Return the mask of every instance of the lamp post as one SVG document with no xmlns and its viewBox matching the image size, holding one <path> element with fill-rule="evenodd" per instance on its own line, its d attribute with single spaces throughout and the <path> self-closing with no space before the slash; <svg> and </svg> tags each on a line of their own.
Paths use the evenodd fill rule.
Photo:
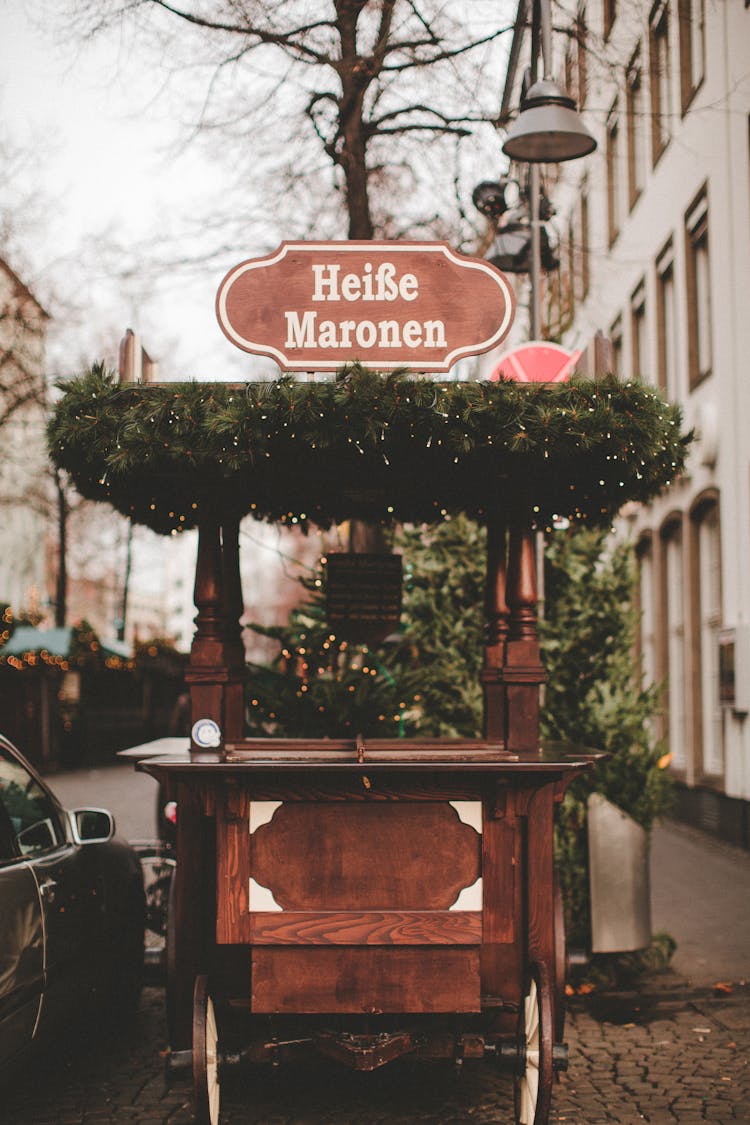
<svg viewBox="0 0 750 1125">
<path fill-rule="evenodd" d="M 523 745 L 536 726 L 539 686 L 544 680 L 535 627 L 537 607 L 544 597 L 542 583 L 536 584 L 536 572 L 543 580 L 543 567 L 533 558 L 543 550 L 540 534 L 535 547 L 530 512 L 528 524 L 512 527 L 508 534 L 507 594 L 504 565 L 506 529 L 498 512 L 488 519 L 488 563 L 486 579 L 486 635 L 482 679 L 484 694 L 484 729 L 487 739 L 505 733 L 505 745 Z M 521 32 L 531 11 L 531 58 L 518 116 L 508 132 L 502 151 L 513 160 L 527 164 L 530 235 L 530 337 L 533 342 L 541 337 L 541 308 L 542 230 L 540 220 L 541 187 L 539 165 L 580 158 L 595 149 L 596 142 L 579 119 L 573 100 L 562 92 L 552 78 L 550 0 L 519 0 L 510 67 L 514 72 Z M 475 188 L 474 201 L 479 210 L 495 220 L 508 209 L 504 191 L 492 194 L 486 183 Z M 544 76 L 538 80 L 538 61 L 541 53 Z"/>
</svg>

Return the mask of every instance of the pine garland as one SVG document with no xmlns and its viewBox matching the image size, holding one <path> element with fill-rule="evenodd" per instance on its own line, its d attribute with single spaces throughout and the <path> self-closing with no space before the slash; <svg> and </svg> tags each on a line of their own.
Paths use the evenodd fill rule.
<svg viewBox="0 0 750 1125">
<path fill-rule="evenodd" d="M 398 373 L 384 375 L 353 366 L 326 383 L 297 382 L 289 376 L 268 383 L 230 384 L 182 383 L 156 385 L 121 384 L 100 364 L 64 385 L 47 430 L 51 457 L 86 498 L 106 501 L 129 518 L 167 535 L 196 526 L 204 513 L 255 517 L 274 522 L 326 526 L 351 518 L 385 522 L 434 523 L 461 511 L 481 521 L 489 509 L 502 508 L 510 518 L 530 513 L 541 528 L 559 516 L 606 525 L 627 500 L 651 500 L 681 472 L 691 435 L 682 433 L 680 412 L 642 384 L 620 382 L 614 377 L 547 386 L 504 382 L 442 383 Z"/>
</svg>

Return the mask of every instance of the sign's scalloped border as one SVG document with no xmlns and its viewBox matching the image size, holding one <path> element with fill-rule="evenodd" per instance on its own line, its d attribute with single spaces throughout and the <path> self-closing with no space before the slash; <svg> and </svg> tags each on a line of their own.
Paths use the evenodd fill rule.
<svg viewBox="0 0 750 1125">
<path fill-rule="evenodd" d="M 415 252 L 441 254 L 450 261 L 465 269 L 474 269 L 483 273 L 496 283 L 502 294 L 505 308 L 503 319 L 493 334 L 481 342 L 455 348 L 441 361 L 422 360 L 417 362 L 402 358 L 391 361 L 377 361 L 377 369 L 386 370 L 407 369 L 416 371 L 447 372 L 463 357 L 487 352 L 504 340 L 511 326 L 515 310 L 515 295 L 505 276 L 495 267 L 480 259 L 457 253 L 445 242 L 396 242 L 383 240 L 361 241 L 336 241 L 314 242 L 284 240 L 276 251 L 263 257 L 244 260 L 227 273 L 219 287 L 216 299 L 216 313 L 220 328 L 230 341 L 242 350 L 252 354 L 264 355 L 275 360 L 284 371 L 332 371 L 340 369 L 342 362 L 339 356 L 336 361 L 310 363 L 310 359 L 302 360 L 289 359 L 286 353 L 270 345 L 246 339 L 232 327 L 227 315 L 226 303 L 229 291 L 234 283 L 248 271 L 275 265 L 286 257 L 290 250 L 321 251 L 335 249 L 340 252 L 360 252 L 364 249 L 382 249 L 387 247 L 389 253 Z M 368 362 L 367 356 L 351 355 L 351 361 Z"/>
</svg>

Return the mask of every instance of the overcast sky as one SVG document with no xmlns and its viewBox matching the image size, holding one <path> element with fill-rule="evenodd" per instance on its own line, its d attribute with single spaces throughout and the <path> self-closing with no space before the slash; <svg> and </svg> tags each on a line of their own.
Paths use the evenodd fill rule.
<svg viewBox="0 0 750 1125">
<path fill-rule="evenodd" d="M 209 206 L 216 175 L 197 151 L 174 155 L 176 133 L 159 101 L 149 102 L 155 81 L 128 56 L 126 69 L 118 55 L 117 43 L 104 37 L 87 50 L 57 44 L 34 21 L 30 0 L 4 0 L 0 5 L 0 116 L 3 137 L 14 143 L 36 147 L 35 167 L 26 173 L 51 202 L 44 229 L 25 233 L 20 262 L 9 263 L 37 288 L 43 301 L 66 285 L 67 277 L 84 290 L 79 300 L 92 311 L 83 324 L 56 319 L 51 331 L 50 362 L 63 374 L 93 348 L 92 360 L 117 342 L 127 326 L 142 333 L 144 345 L 160 359 L 165 377 L 238 377 L 237 364 L 244 360 L 221 334 L 214 316 L 214 297 L 224 270 L 207 269 L 205 277 L 187 286 L 181 278 L 171 293 L 165 280 L 143 298 L 134 283 L 131 291 L 114 291 L 104 276 L 97 276 L 95 257 L 80 274 L 58 265 L 81 247 L 90 252 L 99 233 L 111 232 L 124 242 L 141 240 L 169 227 L 176 202 L 179 210 Z M 137 97 L 129 92 L 126 79 L 138 83 Z M 248 247 L 238 247 L 238 261 L 247 256 Z"/>
</svg>

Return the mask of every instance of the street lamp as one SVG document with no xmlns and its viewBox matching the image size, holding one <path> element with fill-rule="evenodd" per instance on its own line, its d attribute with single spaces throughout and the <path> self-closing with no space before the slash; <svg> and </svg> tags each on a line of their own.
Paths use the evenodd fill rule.
<svg viewBox="0 0 750 1125">
<path fill-rule="evenodd" d="M 498 226 L 495 237 L 489 249 L 485 255 L 485 259 L 505 273 L 529 273 L 531 268 L 532 248 L 532 228 L 527 206 L 517 206 L 505 212 L 502 224 Z M 542 221 L 539 228 L 541 268 L 546 271 L 554 270 L 559 265 L 546 224 Z M 554 212 L 543 194 L 540 201 L 540 213 L 543 220 L 549 219 Z M 482 213 L 487 214 L 477 202 L 475 198 L 475 204 Z"/>
<path fill-rule="evenodd" d="M 540 293 L 541 283 L 541 258 L 542 254 L 540 212 L 540 182 L 539 163 L 556 163 L 585 156 L 596 148 L 596 142 L 578 117 L 574 101 L 562 92 L 552 78 L 551 29 L 550 0 L 519 0 L 527 12 L 530 6 L 532 19 L 530 83 L 521 103 L 519 115 L 509 130 L 502 148 L 511 159 L 529 164 L 529 193 L 531 234 L 530 301 L 531 339 L 538 339 L 541 329 Z M 537 69 L 540 38 L 543 70 L 543 78 L 538 80 Z"/>
<path fill-rule="evenodd" d="M 536 70 L 536 37 L 532 27 L 532 82 L 522 101 L 519 114 L 508 133 L 502 151 L 513 160 L 529 163 L 557 163 L 585 156 L 596 149 L 596 142 L 580 120 L 573 99 L 563 92 L 552 78 L 550 0 L 533 0 L 533 23 L 540 28 L 543 77 L 537 81 Z"/>
<path fill-rule="evenodd" d="M 502 147 L 504 153 L 514 160 L 529 163 L 558 163 L 586 156 L 596 148 L 596 141 L 583 124 L 576 110 L 574 100 L 562 92 L 554 81 L 548 78 L 544 78 L 532 84 L 522 103 L 519 114 L 509 131 Z"/>
</svg>

